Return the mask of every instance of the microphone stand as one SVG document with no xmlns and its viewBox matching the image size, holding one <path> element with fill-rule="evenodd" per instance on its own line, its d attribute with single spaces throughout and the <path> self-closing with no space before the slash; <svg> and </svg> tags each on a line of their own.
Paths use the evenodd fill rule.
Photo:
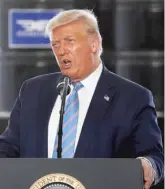
<svg viewBox="0 0 165 189">
<path fill-rule="evenodd" d="M 58 141 L 57 154 L 57 158 L 61 158 L 62 154 L 62 144 L 63 128 L 63 118 L 65 107 L 65 103 L 68 90 L 69 83 L 69 79 L 70 78 L 66 77 L 64 79 L 64 86 L 62 90 L 61 99 L 62 100 L 61 104 L 61 108 L 59 113 L 60 113 L 59 127 L 58 136 Z"/>
</svg>

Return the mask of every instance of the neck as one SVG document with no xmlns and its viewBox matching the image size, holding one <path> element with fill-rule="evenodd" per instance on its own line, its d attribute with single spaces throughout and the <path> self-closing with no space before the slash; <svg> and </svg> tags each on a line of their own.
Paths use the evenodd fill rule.
<svg viewBox="0 0 165 189">
<path fill-rule="evenodd" d="M 94 65 L 95 65 L 91 73 L 95 71 L 99 66 L 101 62 L 101 59 L 99 55 L 98 57 L 96 57 L 94 61 Z"/>
<path fill-rule="evenodd" d="M 76 78 L 71 80 L 73 81 L 71 82 L 76 82 L 84 80 L 86 78 L 91 74 L 98 68 L 101 63 L 101 59 L 100 56 L 98 56 L 94 58 L 92 62 L 94 62 L 92 64 L 92 68 L 90 72 L 87 73 L 84 77 L 77 79 Z"/>
</svg>

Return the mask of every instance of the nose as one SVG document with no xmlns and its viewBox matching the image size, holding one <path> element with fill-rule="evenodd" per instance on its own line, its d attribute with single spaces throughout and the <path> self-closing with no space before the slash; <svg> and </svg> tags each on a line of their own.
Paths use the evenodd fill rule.
<svg viewBox="0 0 165 189">
<path fill-rule="evenodd" d="M 66 47 L 64 43 L 61 43 L 59 49 L 58 53 L 60 56 L 64 56 L 66 53 Z"/>
</svg>

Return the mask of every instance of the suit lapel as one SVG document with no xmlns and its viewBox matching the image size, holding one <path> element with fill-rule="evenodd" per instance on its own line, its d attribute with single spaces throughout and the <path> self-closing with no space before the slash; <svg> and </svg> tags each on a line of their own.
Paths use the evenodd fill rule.
<svg viewBox="0 0 165 189">
<path fill-rule="evenodd" d="M 43 157 L 47 158 L 48 156 L 48 126 L 49 120 L 53 106 L 57 97 L 56 86 L 57 77 L 56 79 L 55 74 L 44 86 L 44 91 L 42 87 L 42 91 L 39 92 L 40 95 L 39 95 L 37 120 L 37 147 L 36 151 L 37 153 L 37 157 Z"/>
<path fill-rule="evenodd" d="M 114 88 L 110 80 L 110 73 L 104 66 L 103 71 L 99 80 L 91 102 L 88 110 L 87 115 L 84 121 L 83 127 L 81 133 L 78 144 L 75 154 L 75 157 L 88 157 L 87 153 L 93 138 L 95 134 L 95 132 L 99 132 L 99 128 L 98 127 L 100 126 L 106 112 L 112 101 L 113 95 L 114 97 L 115 92 Z"/>
</svg>

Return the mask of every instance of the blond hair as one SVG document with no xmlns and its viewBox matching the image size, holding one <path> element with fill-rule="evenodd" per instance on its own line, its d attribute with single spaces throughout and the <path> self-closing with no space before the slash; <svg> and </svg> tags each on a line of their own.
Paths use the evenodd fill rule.
<svg viewBox="0 0 165 189">
<path fill-rule="evenodd" d="M 48 21 L 46 28 L 46 33 L 50 38 L 50 35 L 53 29 L 54 29 L 57 27 L 68 24 L 69 23 L 74 21 L 81 20 L 85 21 L 85 23 L 87 27 L 87 33 L 91 34 L 95 34 L 98 36 L 100 43 L 100 48 L 99 55 L 101 55 L 102 51 L 102 38 L 100 34 L 98 23 L 97 19 L 93 12 L 91 10 L 83 9 L 84 10 L 76 9 L 72 9 L 74 10 L 69 10 L 63 11 L 58 14 Z"/>
</svg>

